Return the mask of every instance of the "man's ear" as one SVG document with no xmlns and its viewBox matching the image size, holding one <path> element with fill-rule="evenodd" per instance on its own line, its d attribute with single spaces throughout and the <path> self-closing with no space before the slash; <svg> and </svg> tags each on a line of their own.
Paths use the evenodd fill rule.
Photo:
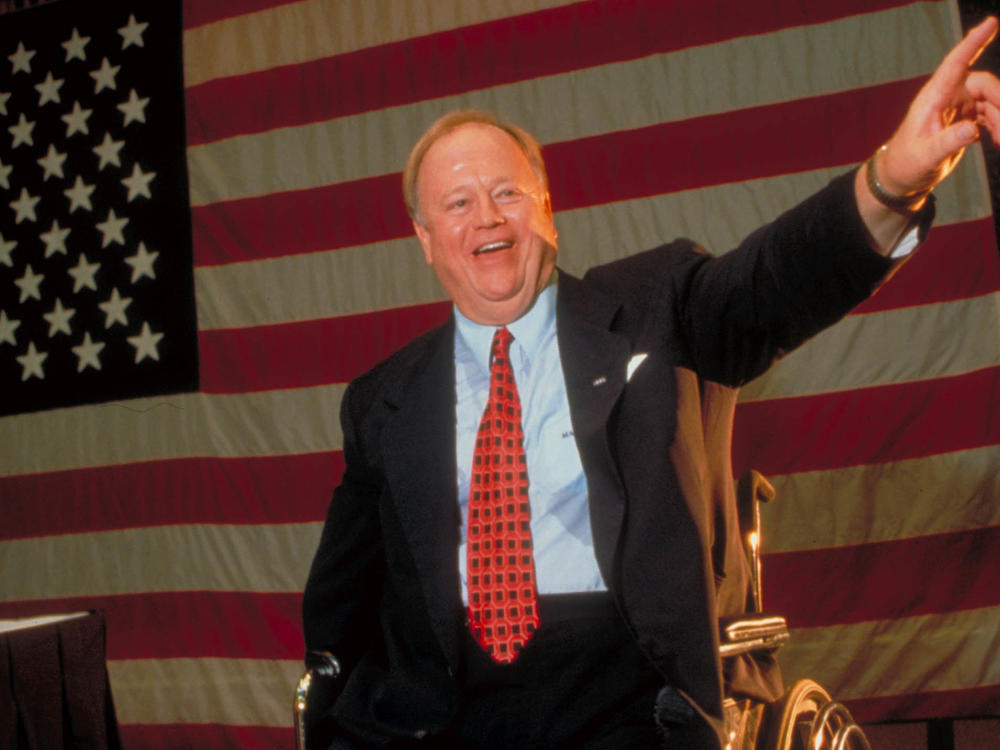
<svg viewBox="0 0 1000 750">
<path fill-rule="evenodd" d="M 550 193 L 546 191 L 544 199 L 543 207 L 552 228 L 552 245 L 557 248 L 556 240 L 558 236 L 558 232 L 555 227 Z"/>
<path fill-rule="evenodd" d="M 416 235 L 421 244 L 427 265 L 432 265 L 431 242 L 430 233 L 428 229 L 417 221 L 412 219 L 412 224 Z"/>
</svg>

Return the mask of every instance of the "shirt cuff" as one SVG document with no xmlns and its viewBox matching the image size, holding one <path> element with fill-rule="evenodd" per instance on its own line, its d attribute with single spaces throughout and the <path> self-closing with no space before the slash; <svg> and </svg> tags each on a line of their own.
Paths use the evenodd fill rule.
<svg viewBox="0 0 1000 750">
<path fill-rule="evenodd" d="M 921 243 L 920 230 L 919 225 L 912 225 L 904 234 L 890 254 L 890 258 L 895 260 L 908 257 L 916 248 Z"/>
<path fill-rule="evenodd" d="M 928 196 L 927 202 L 924 208 L 916 214 L 898 242 L 890 253 L 889 257 L 894 260 L 898 260 L 908 257 L 926 238 L 935 214 L 935 203 L 933 194 Z"/>
</svg>

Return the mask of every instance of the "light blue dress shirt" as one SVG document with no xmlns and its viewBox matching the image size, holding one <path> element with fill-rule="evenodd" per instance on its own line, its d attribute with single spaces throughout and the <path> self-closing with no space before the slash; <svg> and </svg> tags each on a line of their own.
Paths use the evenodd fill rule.
<svg viewBox="0 0 1000 750">
<path fill-rule="evenodd" d="M 524 316 L 507 326 L 514 338 L 509 355 L 521 402 L 531 508 L 531 522 L 538 592 L 542 594 L 607 590 L 594 555 L 586 481 L 573 432 L 556 331 L 556 285 L 549 284 Z M 466 602 L 466 519 L 474 441 L 488 396 L 490 352 L 495 327 L 476 324 L 456 310 L 455 355 L 456 410 L 456 455 L 459 502 L 462 522 L 459 561 L 463 598 Z"/>
</svg>

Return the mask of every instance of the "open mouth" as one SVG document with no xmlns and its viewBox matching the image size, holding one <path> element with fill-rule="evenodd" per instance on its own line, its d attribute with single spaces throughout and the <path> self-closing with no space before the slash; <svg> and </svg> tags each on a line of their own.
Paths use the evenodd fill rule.
<svg viewBox="0 0 1000 750">
<path fill-rule="evenodd" d="M 508 240 L 501 240 L 487 243 L 477 248 L 473 251 L 473 255 L 478 257 L 478 256 L 494 252 L 511 248 L 513 246 L 513 242 Z"/>
</svg>

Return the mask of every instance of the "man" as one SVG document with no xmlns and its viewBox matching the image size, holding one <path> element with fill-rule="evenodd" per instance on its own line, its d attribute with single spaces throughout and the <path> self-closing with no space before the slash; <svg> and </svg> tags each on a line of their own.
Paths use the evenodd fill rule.
<svg viewBox="0 0 1000 750">
<path fill-rule="evenodd" d="M 423 252 L 456 306 L 451 321 L 408 345 L 350 385 L 342 405 L 346 473 L 334 496 L 304 597 L 306 646 L 335 653 L 343 668 L 343 688 L 330 714 L 339 731 L 333 747 L 395 746 L 529 748 L 720 747 L 722 689 L 716 637 L 716 577 L 724 573 L 713 554 L 709 467 L 700 404 L 699 380 L 738 386 L 867 297 L 914 244 L 902 237 L 923 233 L 932 215 L 929 192 L 953 167 L 982 124 L 1000 138 L 1000 80 L 967 68 L 997 30 L 992 18 L 969 33 L 918 94 L 900 128 L 872 159 L 716 259 L 683 240 L 590 271 L 581 281 L 555 269 L 557 241 L 540 150 L 529 134 L 480 113 L 454 113 L 439 120 L 414 147 L 404 173 L 404 193 Z"/>
</svg>

